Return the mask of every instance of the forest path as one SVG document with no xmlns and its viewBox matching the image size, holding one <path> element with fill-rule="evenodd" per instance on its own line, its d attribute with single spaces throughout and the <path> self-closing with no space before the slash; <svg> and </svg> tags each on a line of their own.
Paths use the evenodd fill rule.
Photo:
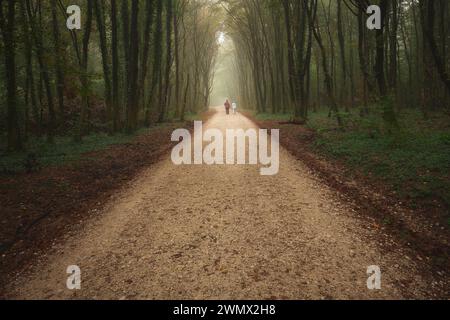
<svg viewBox="0 0 450 320">
<path fill-rule="evenodd" d="M 420 274 L 419 268 L 394 241 L 373 228 L 369 228 L 345 200 L 322 183 L 301 163 L 281 147 L 279 175 L 262 177 L 256 166 L 176 166 L 168 159 L 143 171 L 127 189 L 120 193 L 105 206 L 104 213 L 86 222 L 82 232 L 71 236 L 55 246 L 53 252 L 39 260 L 29 273 L 13 280 L 7 289 L 7 297 L 14 298 L 78 299 L 82 298 L 123 299 L 323 299 L 335 298 L 352 299 L 377 298 L 423 298 L 431 287 Z M 210 128 L 256 128 L 255 124 L 242 115 L 228 116 L 221 109 L 204 126 Z M 82 273 L 82 290 L 70 292 L 66 287 L 66 270 L 69 265 L 79 265 Z M 382 290 L 367 290 L 367 268 L 371 265 L 379 265 L 382 271 Z M 384 250 L 377 240 L 381 238 L 396 250 Z"/>
</svg>

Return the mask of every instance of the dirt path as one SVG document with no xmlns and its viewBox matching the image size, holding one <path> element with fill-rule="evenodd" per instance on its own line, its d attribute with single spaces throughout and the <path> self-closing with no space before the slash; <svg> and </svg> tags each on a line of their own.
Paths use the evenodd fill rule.
<svg viewBox="0 0 450 320">
<path fill-rule="evenodd" d="M 422 276 L 419 262 L 410 257 L 387 236 L 368 226 L 343 198 L 322 184 L 303 164 L 281 149 L 279 175 L 262 177 L 255 166 L 176 166 L 168 159 L 142 172 L 129 188 L 116 196 L 105 208 L 104 213 L 86 223 L 82 231 L 55 245 L 53 251 L 38 261 L 31 271 L 14 279 L 7 288 L 7 298 L 27 298 L 68 299 L 72 298 L 137 299 L 272 299 L 341 298 L 348 299 L 371 298 L 426 298 L 437 291 L 429 275 Z M 211 128 L 250 128 L 256 125 L 241 115 L 227 117 L 220 111 L 205 126 Z M 66 267 L 77 264 L 82 270 L 82 290 L 70 292 L 66 287 Z M 371 265 L 380 265 L 382 272 L 382 290 L 371 291 L 366 288 L 367 268 Z M 388 251 L 379 243 L 379 239 L 395 249 Z"/>
</svg>

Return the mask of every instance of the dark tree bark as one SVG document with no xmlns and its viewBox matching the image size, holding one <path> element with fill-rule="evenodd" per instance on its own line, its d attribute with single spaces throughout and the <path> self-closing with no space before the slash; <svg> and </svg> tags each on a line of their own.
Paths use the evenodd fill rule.
<svg viewBox="0 0 450 320">
<path fill-rule="evenodd" d="M 325 78 L 325 84 L 327 92 L 330 108 L 335 114 L 339 127 L 342 128 L 343 124 L 342 119 L 339 113 L 339 110 L 334 94 L 332 77 L 329 71 L 325 47 L 324 47 L 321 34 L 319 28 L 317 24 L 317 0 L 313 0 L 310 7 L 308 7 L 308 4 L 305 4 L 305 8 L 308 13 L 308 19 L 318 46 L 320 50 L 322 61 L 322 67 Z"/>
<path fill-rule="evenodd" d="M 297 88 L 295 84 L 296 80 L 295 71 L 294 50 L 292 36 L 291 16 L 290 9 L 290 4 L 289 0 L 283 0 L 283 5 L 285 17 L 286 30 L 287 36 L 287 44 L 288 50 L 287 48 L 288 58 L 288 72 L 290 93 L 291 99 L 291 103 L 296 104 L 297 98 L 297 93 L 296 95 Z"/>
<path fill-rule="evenodd" d="M 338 36 L 340 51 L 341 60 L 342 76 L 341 99 L 340 97 L 341 103 L 345 103 L 347 96 L 347 71 L 346 50 L 344 32 L 343 23 L 342 0 L 337 0 L 337 8 L 338 18 L 337 22 L 338 26 Z"/>
<path fill-rule="evenodd" d="M 54 139 L 56 119 L 54 108 L 53 93 L 52 93 L 50 76 L 49 71 L 45 62 L 44 55 L 44 50 L 42 34 L 41 26 L 38 26 L 36 19 L 35 12 L 33 12 L 32 7 L 31 0 L 26 0 L 26 2 L 28 17 L 32 31 L 31 32 L 33 36 L 36 48 L 36 54 L 39 66 L 42 79 L 42 83 L 46 93 L 49 117 L 47 128 L 48 141 L 52 143 Z M 38 6 L 42 5 L 39 1 Z M 36 11 L 40 13 L 41 9 Z"/>
<path fill-rule="evenodd" d="M 63 54 L 61 48 L 61 44 L 59 28 L 59 24 L 57 12 L 57 0 L 52 0 L 51 3 L 52 18 L 53 32 L 54 43 L 55 61 L 56 87 L 56 91 L 58 100 L 59 112 L 62 121 L 63 123 L 65 118 L 64 97 L 64 88 L 65 84 L 64 82 L 63 59 Z"/>
<path fill-rule="evenodd" d="M 22 149 L 22 142 L 18 116 L 17 103 L 16 63 L 15 56 L 15 37 L 14 33 L 16 22 L 16 17 L 15 0 L 8 0 L 6 3 L 6 17 L 4 17 L 2 3 L 0 0 L 0 25 L 3 34 L 5 66 L 5 71 L 7 95 L 7 118 L 8 150 L 15 151 Z"/>
<path fill-rule="evenodd" d="M 88 66 L 89 48 L 91 33 L 93 18 L 93 0 L 87 0 L 88 2 L 87 17 L 85 29 L 82 42 L 81 65 L 81 70 L 82 102 L 81 109 L 77 131 L 75 137 L 75 141 L 82 142 L 83 136 L 85 135 L 86 131 L 87 114 L 89 109 L 89 85 Z"/>
<path fill-rule="evenodd" d="M 165 80 L 162 99 L 160 102 L 159 118 L 157 122 L 161 122 L 165 121 L 166 115 L 168 108 L 167 104 L 168 102 L 168 97 L 170 82 L 170 76 L 172 64 L 172 24 L 173 4 L 172 0 L 166 0 L 166 11 L 167 9 L 166 17 L 166 55 Z"/>
<path fill-rule="evenodd" d="M 363 101 L 364 107 L 363 114 L 368 112 L 367 108 L 369 96 L 373 91 L 373 87 L 369 72 L 367 54 L 366 45 L 365 22 L 364 17 L 366 9 L 362 4 L 359 4 L 358 9 L 357 15 L 358 21 L 358 52 L 361 72 L 363 76 Z"/>
<path fill-rule="evenodd" d="M 119 130 L 120 122 L 120 97 L 119 70 L 120 66 L 119 61 L 118 36 L 117 2 L 116 0 L 111 0 L 111 23 L 112 29 L 111 33 L 112 61 L 112 92 L 113 126 L 113 132 L 117 132 Z"/>
<path fill-rule="evenodd" d="M 185 120 L 185 116 L 188 102 L 188 95 L 190 87 L 190 74 L 188 74 L 186 86 L 185 90 L 184 95 L 183 103 L 181 111 L 181 121 L 183 121 Z"/>
<path fill-rule="evenodd" d="M 103 74 L 104 79 L 105 97 L 107 120 L 107 125 L 110 135 L 113 131 L 112 106 L 112 95 L 110 70 L 110 66 L 108 50 L 108 46 L 106 36 L 105 26 L 104 11 L 103 5 L 100 0 L 94 0 L 94 6 L 97 24 L 97 30 L 98 28 L 100 46 L 102 58 Z"/>
<path fill-rule="evenodd" d="M 127 130 L 129 133 L 133 132 L 137 129 L 138 121 L 138 106 L 139 102 L 138 95 L 138 84 L 139 52 L 139 37 L 138 24 L 139 4 L 139 0 L 132 0 L 131 16 L 130 39 L 130 46 L 129 50 L 130 56 L 128 79 L 129 83 L 128 92 L 127 109 L 128 115 Z"/>
<path fill-rule="evenodd" d="M 140 70 L 141 70 L 138 87 L 138 96 L 144 98 L 145 94 L 143 93 L 143 89 L 146 82 L 148 70 L 149 53 L 150 49 L 150 43 L 153 20 L 154 6 L 154 0 L 147 0 L 145 10 L 145 19 L 144 38 L 142 58 L 142 62 Z M 141 101 L 145 101 L 143 98 Z M 145 108 L 145 103 L 143 103 L 143 104 Z"/>
<path fill-rule="evenodd" d="M 129 42 L 130 42 L 129 38 L 130 34 L 129 8 L 129 0 L 122 0 L 121 7 L 122 30 L 122 38 L 124 51 L 125 63 L 125 75 L 127 76 L 129 72 L 129 66 L 130 52 L 129 50 L 130 46 Z M 129 82 L 127 78 L 125 78 L 125 86 L 127 86 Z"/>
<path fill-rule="evenodd" d="M 381 18 L 381 29 L 376 29 L 376 60 L 374 68 L 374 73 L 377 80 L 378 87 L 379 91 L 381 97 L 385 97 L 387 94 L 387 88 L 385 74 L 385 39 L 384 35 L 386 18 L 388 5 L 388 0 L 380 0 Z"/>
<path fill-rule="evenodd" d="M 174 22 L 174 41 L 175 75 L 175 116 L 174 114 L 175 119 L 180 118 L 181 109 L 180 108 L 180 81 L 181 83 L 180 74 L 180 65 L 179 44 L 180 40 L 179 25 L 179 14 L 178 10 L 180 10 L 179 4 L 179 0 L 173 0 L 175 1 L 173 18 Z"/>
<path fill-rule="evenodd" d="M 397 85 L 398 61 L 397 62 L 398 50 L 398 39 L 399 19 L 398 12 L 399 8 L 398 4 L 398 0 L 391 0 L 392 10 L 392 19 L 389 37 L 390 39 L 390 55 L 389 78 L 389 84 L 392 90 L 396 91 Z"/>
<path fill-rule="evenodd" d="M 434 33 L 435 23 L 435 0 L 423 0 L 420 2 L 422 14 L 422 26 L 424 30 L 424 39 L 427 43 L 431 52 L 433 59 L 441 80 L 444 84 L 449 95 L 450 93 L 450 79 L 448 73 L 447 73 L 445 64 L 441 57 Z"/>
<path fill-rule="evenodd" d="M 24 40 L 24 45 L 26 64 L 26 93 L 27 111 L 28 113 L 30 108 L 32 113 L 34 123 L 35 123 L 37 135 L 40 136 L 41 132 L 41 126 L 38 107 L 38 104 L 35 87 L 35 80 L 33 66 L 32 40 L 30 36 L 30 29 L 24 1 L 19 1 L 20 9 L 20 16 L 22 20 L 23 24 Z M 27 121 L 29 118 L 27 115 Z"/>
<path fill-rule="evenodd" d="M 263 38 L 263 49 L 265 53 L 270 78 L 271 112 L 274 113 L 276 112 L 276 96 L 275 89 L 276 91 L 275 82 L 275 78 L 272 58 L 271 53 L 270 43 L 269 42 L 265 23 L 263 19 L 261 6 L 258 0 L 253 0 L 253 2 L 259 18 L 259 24 L 262 32 Z"/>
<path fill-rule="evenodd" d="M 149 125 L 150 123 L 151 110 L 153 102 L 155 101 L 154 96 L 156 87 L 161 81 L 161 71 L 162 39 L 162 34 L 163 28 L 162 24 L 163 2 L 162 0 L 157 0 L 156 21 L 154 36 L 153 46 L 154 50 L 153 55 L 152 80 L 146 109 L 146 124 Z"/>
</svg>

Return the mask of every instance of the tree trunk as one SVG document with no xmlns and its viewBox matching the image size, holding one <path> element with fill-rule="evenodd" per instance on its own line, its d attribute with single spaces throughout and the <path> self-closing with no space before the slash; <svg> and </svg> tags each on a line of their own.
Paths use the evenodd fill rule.
<svg viewBox="0 0 450 320">
<path fill-rule="evenodd" d="M 346 102 L 347 96 L 347 71 L 346 50 L 344 32 L 343 23 L 342 0 L 338 0 L 337 4 L 338 22 L 338 35 L 340 51 L 341 58 L 342 78 L 342 86 L 341 90 L 340 101 L 347 106 Z"/>
<path fill-rule="evenodd" d="M 146 125 L 150 124 L 151 111 L 152 105 L 155 100 L 154 98 L 155 90 L 157 86 L 161 81 L 160 74 L 161 76 L 161 72 L 162 39 L 162 34 L 163 30 L 162 22 L 163 4 L 163 0 L 157 0 L 156 21 L 154 36 L 153 45 L 154 52 L 153 53 L 152 79 L 149 95 L 146 107 Z"/>
<path fill-rule="evenodd" d="M 112 98 L 113 120 L 113 132 L 117 132 L 119 130 L 120 122 L 120 97 L 119 70 L 120 66 L 119 62 L 118 43 L 118 31 L 117 8 L 117 4 L 116 0 L 111 0 L 111 21 L 112 29 L 111 33 L 112 43 L 111 42 L 112 50 Z"/>
<path fill-rule="evenodd" d="M 130 133 L 134 132 L 137 128 L 138 122 L 138 88 L 139 48 L 138 16 L 139 12 L 139 0 L 132 0 L 131 16 L 130 39 L 129 57 L 130 59 L 129 66 L 128 79 L 129 83 L 128 92 L 127 107 L 128 117 L 127 128 L 127 132 Z"/>
<path fill-rule="evenodd" d="M 87 18 L 84 36 L 83 37 L 82 49 L 81 62 L 81 70 L 82 102 L 81 109 L 78 126 L 75 138 L 75 141 L 82 142 L 83 137 L 86 132 L 86 125 L 87 113 L 89 109 L 89 84 L 88 69 L 89 45 L 90 41 L 91 31 L 93 16 L 93 0 L 88 0 Z"/>
<path fill-rule="evenodd" d="M 153 22 L 154 0 L 147 0 L 146 3 L 145 11 L 146 19 L 145 17 L 144 39 L 142 55 L 142 63 L 140 69 L 141 70 L 138 87 L 138 96 L 145 109 L 145 94 L 143 90 L 146 82 L 148 70 L 148 65 L 150 45 L 151 31 Z"/>
<path fill-rule="evenodd" d="M 285 16 L 286 31 L 287 35 L 288 67 L 288 72 L 289 84 L 291 101 L 292 105 L 297 103 L 297 88 L 295 84 L 296 80 L 295 79 L 295 69 L 294 52 L 294 48 L 292 38 L 291 16 L 290 11 L 290 4 L 289 0 L 283 0 L 283 4 Z"/>
<path fill-rule="evenodd" d="M 175 66 L 175 107 L 176 109 L 174 117 L 176 119 L 180 118 L 180 112 L 181 114 L 180 105 L 180 68 L 179 45 L 180 38 L 179 29 L 179 11 L 178 13 L 179 8 L 178 4 L 179 4 L 178 0 L 174 0 L 175 2 L 175 8 L 173 17 L 174 23 L 174 44 Z"/>
<path fill-rule="evenodd" d="M 313 0 L 309 9 L 307 4 L 305 4 L 305 8 L 308 13 L 308 19 L 310 24 L 310 28 L 312 28 L 318 47 L 319 47 L 322 59 L 322 67 L 325 78 L 325 84 L 327 92 L 330 108 L 335 114 L 339 127 L 342 128 L 343 124 L 341 117 L 339 113 L 339 109 L 334 95 L 333 86 L 333 81 L 331 75 L 329 71 L 326 53 L 325 47 L 324 47 L 321 35 L 319 28 L 317 24 L 317 0 Z"/>
<path fill-rule="evenodd" d="M 53 30 L 54 46 L 55 56 L 55 63 L 56 85 L 56 89 L 58 100 L 60 118 L 64 124 L 65 115 L 64 100 L 64 85 L 65 87 L 64 79 L 63 64 L 62 57 L 64 56 L 61 50 L 60 38 L 60 34 L 59 30 L 60 28 L 57 15 L 57 5 L 56 0 L 52 0 L 51 3 L 52 18 Z"/>
<path fill-rule="evenodd" d="M 5 72 L 7 95 L 7 119 L 8 149 L 12 151 L 17 151 L 23 149 L 20 129 L 18 120 L 17 99 L 16 67 L 15 52 L 15 37 L 14 32 L 16 19 L 15 0 L 7 0 L 7 8 L 6 17 L 4 17 L 2 5 L 0 1 L 0 16 L 2 33 L 3 33 L 5 65 Z"/>
<path fill-rule="evenodd" d="M 398 63 L 397 59 L 398 47 L 398 38 L 397 40 L 399 24 L 398 9 L 399 11 L 398 4 L 398 0 L 391 0 L 392 8 L 392 19 L 390 31 L 390 60 L 389 83 L 390 87 L 395 93 L 397 86 L 397 81 Z"/>
<path fill-rule="evenodd" d="M 165 84 L 164 84 L 162 100 L 160 102 L 159 117 L 158 122 L 164 122 L 166 117 L 166 113 L 168 109 L 168 96 L 170 81 L 170 77 L 172 62 L 172 22 L 173 4 L 172 0 L 166 0 L 166 8 L 167 12 L 166 17 L 166 57 L 165 80 Z"/>
<path fill-rule="evenodd" d="M 384 37 L 385 23 L 387 12 L 388 0 L 380 0 L 381 18 L 381 29 L 376 29 L 376 60 L 374 69 L 374 73 L 377 80 L 378 87 L 380 95 L 383 99 L 387 94 L 387 88 L 385 76 L 384 62 L 385 58 L 385 42 Z"/>
<path fill-rule="evenodd" d="M 97 26 L 99 34 L 100 47 L 101 51 L 102 59 L 103 72 L 105 93 L 105 97 L 107 120 L 107 125 L 109 133 L 112 134 L 113 131 L 112 102 L 110 67 L 108 51 L 104 19 L 104 13 L 103 4 L 98 0 L 94 0 L 94 4 L 96 16 Z"/>
<path fill-rule="evenodd" d="M 53 143 L 54 138 L 54 134 L 56 119 L 54 108 L 53 94 L 52 92 L 49 71 L 45 62 L 44 55 L 44 48 L 43 43 L 42 32 L 41 27 L 37 25 L 36 18 L 32 10 L 30 0 L 26 1 L 28 16 L 32 30 L 31 32 L 34 38 L 36 49 L 36 53 L 41 74 L 42 80 L 43 85 L 46 92 L 48 109 L 49 116 L 47 132 L 49 142 Z M 40 3 L 37 5 L 41 5 Z"/>
<path fill-rule="evenodd" d="M 424 41 L 426 41 L 428 45 L 436 67 L 439 74 L 441 80 L 444 84 L 446 88 L 448 94 L 450 94 L 450 79 L 448 73 L 447 73 L 445 64 L 439 52 L 439 49 L 434 35 L 435 21 L 435 0 L 423 0 L 420 2 L 422 9 L 422 26 L 424 30 Z"/>
</svg>

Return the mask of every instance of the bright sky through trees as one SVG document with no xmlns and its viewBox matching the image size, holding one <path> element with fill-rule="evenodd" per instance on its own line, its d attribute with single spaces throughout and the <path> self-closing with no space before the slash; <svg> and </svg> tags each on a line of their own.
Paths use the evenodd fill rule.
<svg viewBox="0 0 450 320">
<path fill-rule="evenodd" d="M 225 41 L 226 40 L 224 32 L 220 32 L 218 38 L 218 40 L 217 40 L 220 45 L 222 45 Z"/>
</svg>

